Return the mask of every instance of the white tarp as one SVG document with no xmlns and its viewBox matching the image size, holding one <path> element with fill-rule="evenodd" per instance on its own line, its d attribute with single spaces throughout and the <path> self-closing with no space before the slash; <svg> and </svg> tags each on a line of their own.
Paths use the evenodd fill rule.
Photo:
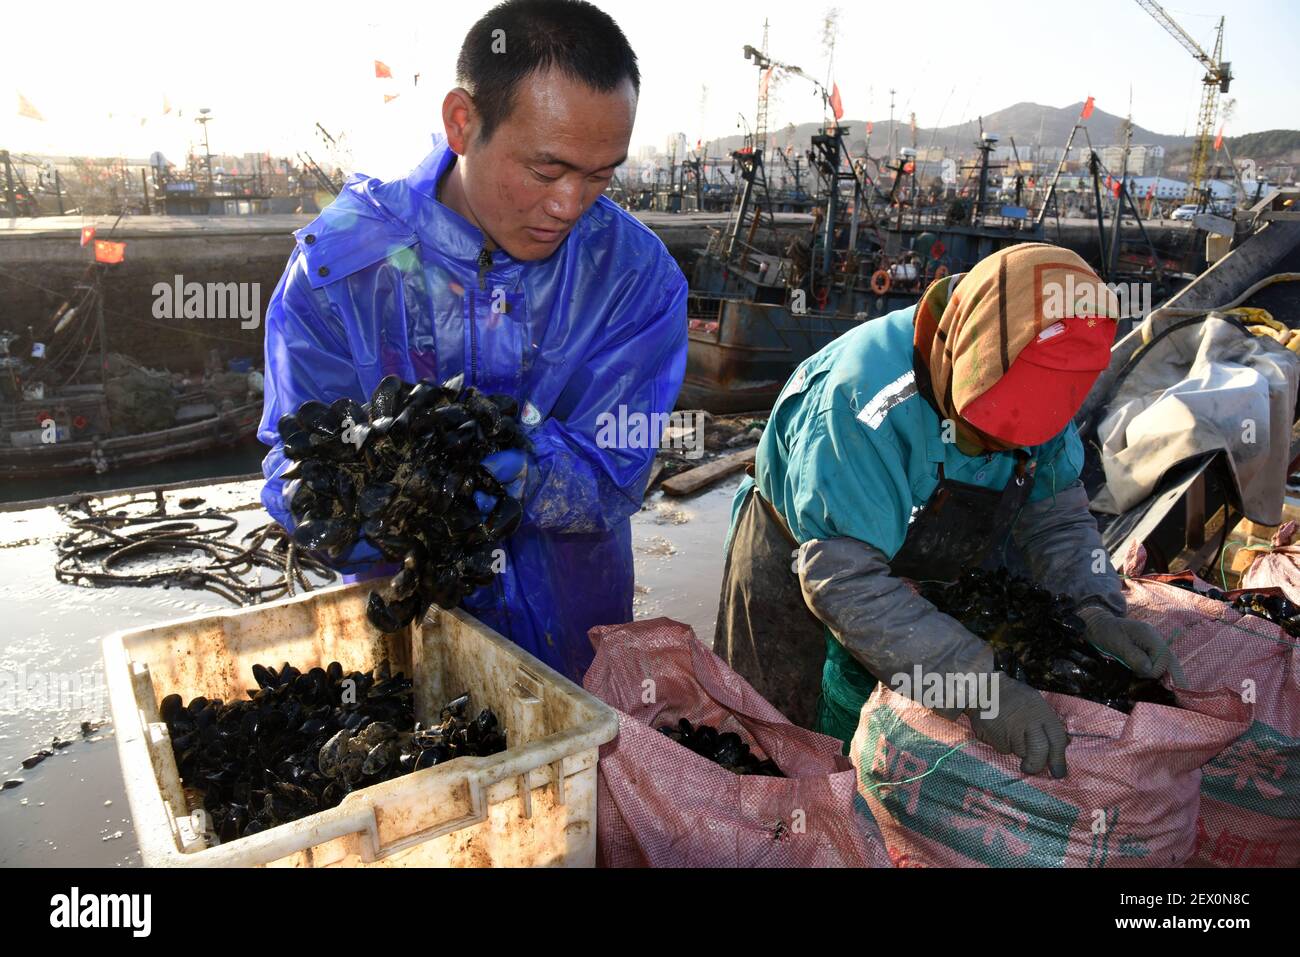
<svg viewBox="0 0 1300 957">
<path fill-rule="evenodd" d="M 1237 326 L 1212 314 L 1203 321 L 1175 330 L 1156 343 L 1121 383 L 1097 429 L 1107 483 L 1091 505 L 1096 511 L 1118 514 L 1140 503 L 1152 493 L 1163 474 L 1179 463 L 1207 451 L 1226 450 L 1246 516 L 1261 524 L 1276 525 L 1281 519 L 1300 364 L 1296 355 L 1269 338 L 1244 334 Z"/>
</svg>

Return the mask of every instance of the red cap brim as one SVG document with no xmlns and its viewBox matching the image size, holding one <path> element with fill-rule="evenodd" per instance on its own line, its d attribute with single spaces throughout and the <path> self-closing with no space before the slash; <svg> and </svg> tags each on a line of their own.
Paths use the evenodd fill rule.
<svg viewBox="0 0 1300 957">
<path fill-rule="evenodd" d="M 1030 447 L 1042 444 L 1062 431 L 1080 408 L 1101 370 L 1067 371 L 1047 368 L 1030 363 L 1013 362 L 1007 373 L 990 389 L 961 411 L 961 417 L 982 432 L 1019 447 Z"/>
</svg>

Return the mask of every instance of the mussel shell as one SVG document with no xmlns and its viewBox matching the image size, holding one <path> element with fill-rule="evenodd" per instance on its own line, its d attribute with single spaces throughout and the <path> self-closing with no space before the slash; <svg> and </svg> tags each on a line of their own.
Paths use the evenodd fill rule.
<svg viewBox="0 0 1300 957">
<path fill-rule="evenodd" d="M 376 387 L 370 399 L 371 413 L 372 420 L 384 417 L 394 416 L 400 411 L 403 383 L 399 376 L 389 375 L 382 379 Z"/>
<path fill-rule="evenodd" d="M 336 550 L 350 545 L 356 540 L 357 526 L 351 522 L 337 519 L 310 519 L 296 527 L 293 536 L 296 543 L 302 547 L 312 551 L 323 550 Z"/>
<path fill-rule="evenodd" d="M 434 421 L 438 429 L 445 434 L 455 431 L 471 420 L 470 414 L 462 404 L 450 404 L 439 408 L 434 411 Z"/>
<path fill-rule="evenodd" d="M 469 554 L 461 564 L 461 573 L 466 582 L 477 587 L 481 587 L 489 584 L 494 580 L 496 573 L 494 566 L 495 557 L 492 551 L 488 549 L 480 549 Z"/>
<path fill-rule="evenodd" d="M 284 439 L 282 449 L 287 459 L 298 461 L 308 458 L 314 451 L 311 441 L 311 435 L 305 431 L 296 433 Z"/>
<path fill-rule="evenodd" d="M 367 619 L 380 631 L 384 633 L 390 633 L 398 631 L 402 626 L 395 609 L 376 592 L 371 591 L 366 608 Z"/>
<path fill-rule="evenodd" d="M 518 417 L 519 413 L 519 406 L 517 400 L 513 397 L 507 394 L 493 394 L 488 397 L 498 408 L 502 416 L 513 419 Z"/>
<path fill-rule="evenodd" d="M 179 694 L 169 694 L 160 702 L 159 709 L 159 714 L 163 721 L 170 724 L 183 714 L 185 710 L 183 702 Z"/>
<path fill-rule="evenodd" d="M 360 425 L 369 422 L 369 417 L 361 404 L 349 397 L 343 397 L 334 401 L 330 407 L 332 413 L 338 417 L 341 424 L 343 420 L 350 419 L 353 425 Z"/>
<path fill-rule="evenodd" d="M 286 413 L 280 417 L 277 423 L 277 430 L 282 439 L 286 440 L 295 435 L 306 431 L 306 427 L 298 416 L 292 413 Z"/>
<path fill-rule="evenodd" d="M 365 519 L 373 518 L 385 509 L 398 489 L 390 482 L 374 482 L 374 485 L 367 485 L 356 494 L 356 508 Z"/>
<path fill-rule="evenodd" d="M 420 577 L 418 570 L 410 568 L 403 568 L 391 579 L 391 586 L 395 597 L 400 600 L 408 598 L 415 592 L 419 585 Z"/>
<path fill-rule="evenodd" d="M 518 528 L 523 516 L 523 508 L 519 500 L 512 497 L 501 497 L 483 523 L 489 535 L 494 541 L 498 541 L 510 535 Z"/>
<path fill-rule="evenodd" d="M 335 493 L 335 478 L 337 470 L 329 465 L 316 461 L 308 461 L 301 464 L 302 483 L 318 495 L 333 497 Z"/>
<path fill-rule="evenodd" d="M 355 485 L 352 478 L 344 471 L 340 470 L 336 473 L 334 485 L 334 494 L 346 514 L 352 514 L 357 500 L 357 495 Z"/>
<path fill-rule="evenodd" d="M 448 702 L 440 711 L 440 717 L 444 719 L 449 718 L 460 719 L 464 717 L 465 713 L 471 702 L 471 694 L 467 692 Z"/>
<path fill-rule="evenodd" d="M 297 412 L 297 417 L 309 433 L 325 438 L 334 439 L 338 437 L 342 427 L 341 417 L 336 414 L 331 407 L 317 400 L 309 400 L 301 405 Z"/>
</svg>

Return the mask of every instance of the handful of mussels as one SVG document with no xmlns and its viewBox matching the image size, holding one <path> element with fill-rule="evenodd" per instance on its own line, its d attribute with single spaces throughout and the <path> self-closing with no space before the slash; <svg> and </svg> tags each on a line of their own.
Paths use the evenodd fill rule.
<svg viewBox="0 0 1300 957">
<path fill-rule="evenodd" d="M 675 725 L 665 725 L 658 728 L 660 732 L 679 744 L 736 774 L 786 777 L 772 759 L 760 759 L 752 753 L 749 746 L 734 732 L 719 733 L 716 728 L 706 725 L 693 726 L 689 720 L 683 718 Z"/>
<path fill-rule="evenodd" d="M 339 559 L 362 537 L 389 559 L 403 562 L 392 581 L 390 601 L 372 591 L 367 608 L 367 618 L 380 631 L 394 632 L 425 612 L 432 602 L 451 609 L 466 595 L 491 582 L 494 576 L 493 546 L 517 529 L 523 508 L 480 463 L 493 452 L 530 446 L 518 422 L 518 403 L 509 395 L 486 395 L 454 378 L 441 385 L 425 380 L 411 385 L 389 375 L 379 383 L 367 404 L 344 397 L 329 405 L 312 399 L 278 421 L 285 456 L 295 463 L 283 473 L 284 493 L 296 525 L 293 536 L 298 546 Z M 499 499 L 490 514 L 482 516 L 473 498 L 476 491 Z"/>
<path fill-rule="evenodd" d="M 992 646 L 996 668 L 1036 689 L 1078 696 L 1128 714 L 1137 701 L 1176 707 L 1174 694 L 1158 681 L 1139 677 L 1121 663 L 1101 653 L 1085 639 L 1085 624 L 1075 613 L 1075 604 L 1068 596 L 1055 595 L 1031 581 L 1010 575 L 1004 568 L 994 571 L 968 570 L 955 583 L 918 583 L 920 595 Z"/>
<path fill-rule="evenodd" d="M 251 669 L 258 688 L 248 690 L 249 700 L 225 702 L 200 696 L 185 705 L 178 694 L 167 695 L 159 710 L 169 730 L 176 760 L 184 784 L 200 793 L 214 833 L 225 843 L 338 805 L 352 791 L 463 756 L 485 756 L 506 750 L 506 736 L 490 708 L 472 716 L 468 693 L 444 706 L 437 725 L 425 729 L 415 722 L 411 679 L 390 672 L 386 661 L 372 671 L 346 674 L 338 662 L 303 673 L 286 663 L 278 670 L 257 664 Z"/>
<path fill-rule="evenodd" d="M 1168 584 L 1194 592 L 1208 598 L 1230 603 L 1231 608 L 1244 614 L 1261 617 L 1278 625 L 1291 637 L 1300 637 L 1300 608 L 1283 595 L 1268 594 L 1257 592 L 1243 592 L 1230 600 L 1226 593 L 1215 588 L 1211 588 L 1203 592 L 1197 592 L 1192 582 L 1177 578 Z"/>
</svg>

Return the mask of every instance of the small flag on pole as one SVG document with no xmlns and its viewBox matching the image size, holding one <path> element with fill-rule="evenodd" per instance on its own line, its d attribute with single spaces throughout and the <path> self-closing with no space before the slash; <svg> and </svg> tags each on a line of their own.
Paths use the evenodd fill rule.
<svg viewBox="0 0 1300 957">
<path fill-rule="evenodd" d="M 866 132 L 869 137 L 872 134 L 874 125 L 872 121 L 868 121 L 866 125 Z"/>
<path fill-rule="evenodd" d="M 769 67 L 762 75 L 760 83 L 760 96 L 765 97 L 767 96 L 774 67 Z"/>
<path fill-rule="evenodd" d="M 123 262 L 126 246 L 126 242 L 118 242 L 95 240 L 94 245 L 95 262 L 114 264 Z"/>
<path fill-rule="evenodd" d="M 1084 120 L 1089 119 L 1093 112 L 1094 108 L 1094 96 L 1088 96 L 1080 114 L 1080 118 Z"/>
<path fill-rule="evenodd" d="M 384 94 L 384 103 L 386 104 L 397 98 L 401 94 Z"/>
<path fill-rule="evenodd" d="M 1214 143 L 1214 149 L 1218 150 L 1222 148 L 1224 137 L 1224 125 L 1221 125 Z"/>
<path fill-rule="evenodd" d="M 844 113 L 840 95 L 837 84 L 833 84 L 832 91 L 829 99 L 829 103 L 834 117 L 837 121 L 843 117 Z"/>
<path fill-rule="evenodd" d="M 17 93 L 18 107 L 18 115 L 44 122 L 44 118 L 20 92 Z"/>
<path fill-rule="evenodd" d="M 81 231 L 81 239 L 80 243 L 81 247 L 85 247 L 95 237 L 96 227 L 92 225 L 83 227 Z"/>
<path fill-rule="evenodd" d="M 374 69 L 376 78 L 392 78 L 392 74 L 390 68 L 384 63 L 378 60 L 374 60 Z"/>
</svg>

